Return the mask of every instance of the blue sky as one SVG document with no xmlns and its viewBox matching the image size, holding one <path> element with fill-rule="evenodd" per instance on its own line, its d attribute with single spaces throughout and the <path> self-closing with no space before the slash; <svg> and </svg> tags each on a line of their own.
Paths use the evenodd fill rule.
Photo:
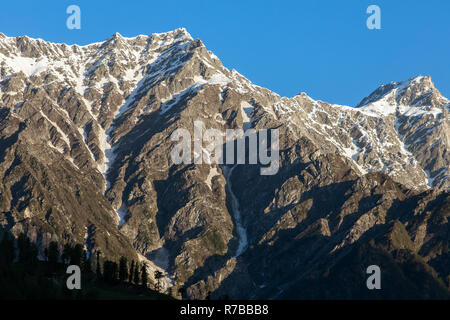
<svg viewBox="0 0 450 320">
<path fill-rule="evenodd" d="M 322 1 L 318 0 L 275 1 L 231 0 L 149 1 L 59 1 L 10 1 L 2 3 L 0 14 L 0 32 L 10 36 L 25 35 L 50 41 L 83 44 L 101 41 L 111 36 L 116 31 L 125 36 L 169 31 L 184 26 L 194 38 L 200 38 L 222 61 L 227 68 L 234 68 L 256 84 L 270 89 L 284 96 L 292 96 L 303 91 L 314 98 L 329 102 L 354 106 L 382 83 L 404 80 L 417 75 L 431 75 L 436 86 L 446 96 L 450 98 L 450 1 L 444 0 L 385 1 L 373 0 Z M 81 9 L 81 30 L 70 30 L 66 28 L 66 7 L 76 3 Z M 366 26 L 366 9 L 373 3 L 381 8 L 381 30 L 369 30 Z"/>
</svg>

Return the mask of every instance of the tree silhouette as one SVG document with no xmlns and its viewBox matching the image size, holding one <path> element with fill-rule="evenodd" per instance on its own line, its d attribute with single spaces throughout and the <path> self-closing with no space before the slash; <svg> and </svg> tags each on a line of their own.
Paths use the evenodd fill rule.
<svg viewBox="0 0 450 320">
<path fill-rule="evenodd" d="M 140 283 L 140 278 L 139 265 L 137 262 L 134 270 L 134 283 L 135 285 L 139 285 Z"/>
<path fill-rule="evenodd" d="M 14 241 L 6 232 L 0 244 L 0 252 L 2 263 L 9 265 L 13 263 L 15 257 L 14 242 Z"/>
<path fill-rule="evenodd" d="M 102 276 L 100 264 L 100 256 L 101 252 L 99 249 L 96 253 L 97 259 L 96 274 L 97 280 L 101 280 L 103 278 Z"/>
<path fill-rule="evenodd" d="M 62 262 L 65 264 L 69 263 L 71 258 L 72 249 L 70 245 L 71 244 L 66 243 L 64 246 L 63 251 L 61 255 Z"/>
<path fill-rule="evenodd" d="M 127 260 L 125 257 L 121 257 L 119 263 L 119 280 L 122 282 L 126 282 L 128 279 L 129 274 L 128 273 Z"/>
<path fill-rule="evenodd" d="M 84 250 L 82 252 L 81 262 L 81 266 L 80 266 L 82 271 L 85 275 L 90 274 L 91 270 L 91 261 L 87 256 L 87 252 L 88 251 Z"/>
<path fill-rule="evenodd" d="M 107 260 L 104 262 L 103 273 L 103 277 L 106 283 L 112 284 L 116 284 L 117 280 L 117 276 L 118 268 L 117 263 Z"/>
<path fill-rule="evenodd" d="M 133 283 L 133 279 L 135 264 L 134 259 L 131 263 L 131 265 L 129 273 L 129 277 L 128 281 L 130 284 Z"/>
<path fill-rule="evenodd" d="M 178 290 L 178 294 L 179 293 L 182 298 L 184 294 L 185 294 L 186 290 L 184 287 L 180 287 Z"/>
<path fill-rule="evenodd" d="M 147 288 L 148 284 L 148 282 L 147 267 L 146 263 L 143 263 L 141 270 L 142 287 Z"/>
<path fill-rule="evenodd" d="M 70 251 L 70 264 L 73 265 L 81 266 L 82 264 L 82 259 L 84 250 L 82 245 L 80 244 L 76 244 Z"/>
<path fill-rule="evenodd" d="M 23 233 L 19 235 L 18 239 L 19 261 L 21 263 L 24 265 L 26 271 L 33 274 L 36 269 L 38 262 L 37 256 L 38 254 L 38 250 L 35 244 L 31 242 L 29 238 Z"/>
<path fill-rule="evenodd" d="M 48 261 L 51 272 L 54 272 L 56 268 L 59 258 L 59 252 L 58 245 L 56 242 L 52 241 L 49 245 L 47 251 L 47 261 Z"/>
<path fill-rule="evenodd" d="M 155 290 L 159 292 L 162 288 L 161 287 L 161 280 L 164 276 L 164 275 L 161 271 L 157 270 L 154 272 L 154 276 L 157 281 L 155 286 Z"/>
</svg>

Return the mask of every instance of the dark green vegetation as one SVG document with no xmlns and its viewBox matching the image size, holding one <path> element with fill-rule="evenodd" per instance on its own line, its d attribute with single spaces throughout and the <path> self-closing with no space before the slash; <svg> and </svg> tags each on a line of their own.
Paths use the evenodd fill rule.
<svg viewBox="0 0 450 320">
<path fill-rule="evenodd" d="M 45 257 L 38 258 L 38 250 L 35 244 L 26 236 L 22 233 L 16 240 L 6 232 L 0 242 L 0 300 L 42 300 L 53 299 L 64 300 L 107 299 L 120 300 L 124 299 L 141 300 L 167 300 L 172 298 L 149 288 L 153 284 L 148 281 L 146 266 L 132 261 L 129 272 L 127 258 L 121 257 L 119 265 L 113 261 L 105 260 L 102 267 L 100 253 L 95 257 L 95 261 L 91 261 L 87 256 L 81 244 L 71 245 L 67 244 L 63 246 L 61 252 L 58 243 L 52 241 L 45 250 Z M 69 290 L 66 286 L 67 276 L 66 272 L 68 265 L 80 265 L 82 283 L 81 290 Z M 135 272 L 135 276 L 131 277 L 132 272 Z"/>
</svg>

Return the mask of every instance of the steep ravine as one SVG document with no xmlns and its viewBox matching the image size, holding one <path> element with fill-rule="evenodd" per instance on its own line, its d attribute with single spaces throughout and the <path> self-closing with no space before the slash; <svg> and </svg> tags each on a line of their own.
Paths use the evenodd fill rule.
<svg viewBox="0 0 450 320">
<path fill-rule="evenodd" d="M 239 202 L 236 196 L 233 191 L 231 179 L 233 171 L 237 165 L 230 168 L 226 167 L 223 168 L 227 183 L 226 186 L 227 190 L 230 195 L 231 207 L 235 223 L 238 236 L 238 246 L 234 257 L 239 257 L 246 249 L 248 245 L 247 231 L 246 230 L 242 223 L 242 219 L 241 214 L 239 207 Z"/>
</svg>

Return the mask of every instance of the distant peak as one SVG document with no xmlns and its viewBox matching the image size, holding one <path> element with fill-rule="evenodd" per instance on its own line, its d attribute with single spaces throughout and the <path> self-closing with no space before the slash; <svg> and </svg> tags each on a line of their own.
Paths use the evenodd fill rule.
<svg viewBox="0 0 450 320">
<path fill-rule="evenodd" d="M 435 90 L 434 84 L 431 79 L 430 75 L 424 76 L 420 75 L 401 82 L 391 82 L 387 84 L 383 84 L 380 86 L 368 96 L 363 99 L 356 107 L 360 107 L 364 106 L 381 99 L 395 90 L 398 96 L 405 92 L 409 89 L 416 92 L 415 96 L 422 94 Z"/>
<path fill-rule="evenodd" d="M 414 77 L 402 82 L 398 83 L 397 87 L 407 88 L 408 87 L 420 85 L 427 86 L 434 88 L 434 85 L 432 81 L 430 76 L 423 76 L 419 75 L 419 76 Z"/>
<path fill-rule="evenodd" d="M 162 33 L 154 33 L 149 36 L 154 36 L 165 37 L 167 36 L 176 38 L 181 37 L 179 38 L 183 37 L 187 39 L 193 39 L 192 37 L 186 29 L 187 28 L 182 27 L 175 29 L 174 30 Z"/>
<path fill-rule="evenodd" d="M 186 28 L 185 27 L 181 27 L 176 29 L 170 32 L 173 32 L 171 33 L 183 34 L 189 36 L 190 36 L 190 35 Z"/>
<path fill-rule="evenodd" d="M 115 32 L 110 38 L 106 39 L 106 43 L 121 41 L 135 40 L 139 38 L 165 38 L 182 39 L 193 40 L 192 36 L 190 35 L 184 27 L 182 27 L 166 32 L 160 33 L 142 34 L 135 36 L 130 37 L 126 37 L 122 36 L 119 32 Z"/>
<path fill-rule="evenodd" d="M 432 77 L 428 75 L 426 76 L 421 76 L 417 77 L 412 80 L 415 83 L 419 83 L 430 87 L 434 89 L 435 87 L 433 82 L 431 78 Z"/>
<path fill-rule="evenodd" d="M 180 33 L 189 34 L 186 29 L 185 27 L 182 27 L 178 28 L 172 31 L 173 32 Z"/>
</svg>

